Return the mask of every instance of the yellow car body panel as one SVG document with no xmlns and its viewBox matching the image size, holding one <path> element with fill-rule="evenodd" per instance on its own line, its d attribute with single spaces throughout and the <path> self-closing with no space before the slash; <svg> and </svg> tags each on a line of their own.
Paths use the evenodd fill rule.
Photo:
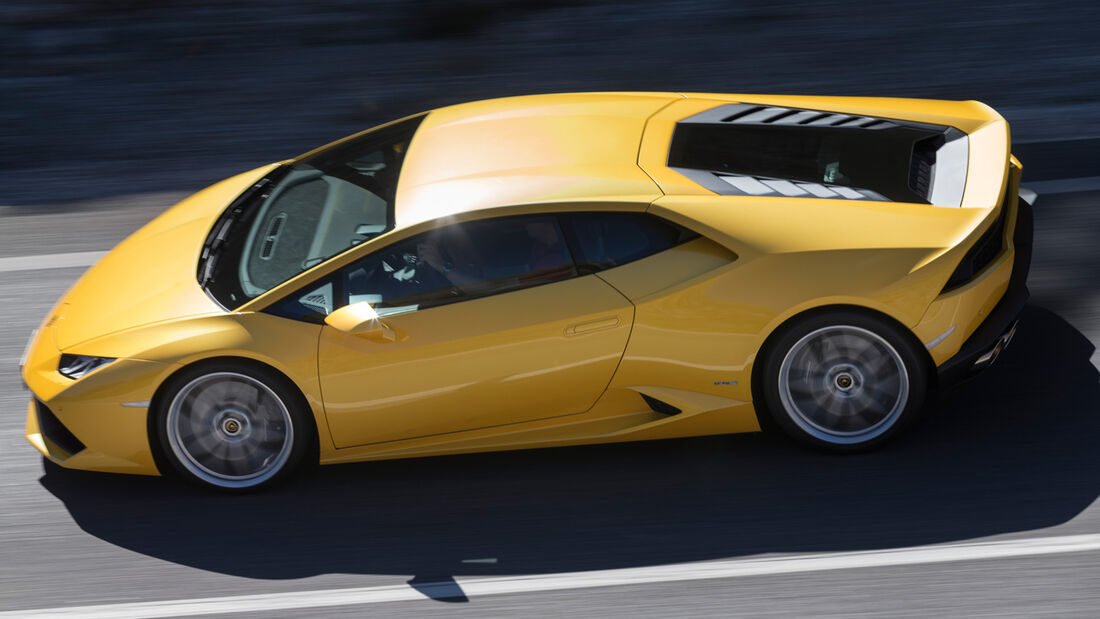
<svg viewBox="0 0 1100 619">
<path fill-rule="evenodd" d="M 324 328 L 317 354 L 328 419 L 337 447 L 347 447 L 463 431 L 581 413 L 591 408 L 611 380 L 626 344 L 633 317 L 633 306 L 619 293 L 593 274 L 489 297 L 388 317 L 385 321 L 396 334 L 396 341 L 379 342 L 357 335 Z M 540 396 L 518 408 L 515 404 L 534 392 Z"/>
<path fill-rule="evenodd" d="M 619 196 L 635 201 L 648 201 L 660 196 L 660 191 L 636 163 L 638 146 L 647 117 L 678 98 L 674 95 L 630 95 L 604 94 L 532 96 L 456 105 L 429 113 L 414 137 L 398 185 L 395 213 L 398 227 L 468 211 L 533 202 L 555 202 L 604 196 Z"/>
<path fill-rule="evenodd" d="M 323 262 L 227 312 L 199 288 L 195 272 L 204 241 L 227 204 L 277 166 L 268 166 L 227 179 L 186 199 L 125 240 L 83 276 L 49 314 L 32 342 L 21 374 L 36 398 L 87 446 L 74 456 L 46 437 L 31 403 L 26 438 L 48 457 L 66 467 L 156 475 L 147 419 L 165 381 L 182 368 L 210 358 L 240 358 L 264 364 L 285 375 L 300 390 L 313 415 L 322 463 L 753 431 L 760 429 L 753 404 L 753 367 L 763 344 L 786 320 L 817 307 L 855 305 L 892 317 L 926 345 L 933 365 L 951 358 L 1004 294 L 1014 261 L 1011 244 L 980 276 L 951 292 L 940 293 L 961 258 L 1006 207 L 1014 209 L 1019 167 L 1009 156 L 1007 123 L 983 103 L 896 99 L 659 93 L 596 93 L 512 98 L 459 105 L 428 112 L 409 145 L 396 191 L 395 227 Z M 697 232 L 700 238 L 628 264 L 556 283 L 384 318 L 396 337 L 387 342 L 265 313 L 277 300 L 387 245 L 445 225 L 495 216 L 579 211 L 647 212 Z M 832 111 L 952 126 L 971 140 L 961 209 L 897 202 L 717 195 L 667 166 L 669 145 L 678 120 L 732 102 Z M 61 353 L 118 358 L 75 382 L 57 373 Z M 653 411 L 643 393 L 678 409 L 674 416 Z M 1014 210 L 1005 234 L 1016 226 Z"/>
<path fill-rule="evenodd" d="M 182 201 L 124 240 L 96 264 L 68 291 L 52 314 L 56 321 L 57 346 L 66 349 L 91 339 L 140 325 L 187 316 L 221 313 L 222 309 L 195 285 L 196 266 L 203 242 L 213 222 L 229 202 L 274 166 L 266 166 L 220 182 Z M 96 308 L 92 311 L 69 312 L 68 307 Z"/>
</svg>

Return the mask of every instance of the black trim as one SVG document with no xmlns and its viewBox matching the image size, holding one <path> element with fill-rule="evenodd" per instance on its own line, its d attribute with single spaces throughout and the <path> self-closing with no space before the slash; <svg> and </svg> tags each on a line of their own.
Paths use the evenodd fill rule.
<svg viewBox="0 0 1100 619">
<path fill-rule="evenodd" d="M 640 394 L 650 408 L 655 412 L 669 416 L 676 415 L 682 412 L 680 409 L 662 401 L 645 394 Z"/>
<path fill-rule="evenodd" d="M 197 267 L 197 280 L 204 293 L 221 308 L 227 311 L 232 309 L 208 288 L 214 279 L 216 265 L 228 241 L 230 229 L 236 225 L 247 228 L 256 212 L 256 206 L 266 200 L 270 193 L 291 171 L 291 167 L 287 165 L 280 165 L 233 200 L 213 225 L 204 243 Z M 233 258 L 239 260 L 239 254 Z M 237 303 L 235 307 L 239 307 L 242 303 Z"/>
<path fill-rule="evenodd" d="M 563 212 L 548 212 L 492 217 L 477 219 L 441 226 L 389 244 L 359 258 L 282 296 L 258 311 L 267 314 L 314 324 L 324 324 L 325 315 L 317 311 L 303 312 L 297 299 L 307 291 L 324 285 L 330 280 L 334 286 L 334 310 L 347 304 L 346 292 L 343 288 L 343 278 L 339 276 L 347 269 L 397 243 L 404 243 L 416 237 L 455 226 L 515 219 L 545 217 L 554 219 L 563 238 L 573 274 L 568 277 L 474 296 L 457 296 L 422 307 L 416 311 L 425 311 L 437 307 L 481 299 L 572 279 L 619 267 L 680 246 L 701 237 L 697 232 L 653 214 L 630 211 L 568 211 Z M 605 214 L 622 214 L 627 213 L 652 219 L 677 231 L 679 235 L 673 244 L 659 252 L 640 256 L 628 262 L 609 266 L 599 266 L 584 262 L 578 263 L 576 259 L 578 243 L 573 235 L 572 226 L 566 225 L 565 219 L 572 215 Z"/>
<path fill-rule="evenodd" d="M 1005 226 L 1009 210 L 1011 196 L 1007 191 L 998 217 L 966 253 L 955 270 L 944 285 L 941 294 L 946 293 L 967 284 L 983 272 L 1003 252 L 1005 245 Z"/>
<path fill-rule="evenodd" d="M 975 361 L 1001 344 L 1002 337 L 1012 331 L 1018 317 L 1030 297 L 1026 284 L 1032 256 L 1033 228 L 1033 214 L 1031 205 L 1022 199 L 1018 199 L 1017 219 L 1013 237 L 1015 257 L 1007 291 L 987 317 L 963 344 L 958 353 L 937 368 L 941 387 L 959 383 L 974 376 L 988 364 L 975 368 Z"/>
<path fill-rule="evenodd" d="M 46 405 L 36 398 L 34 402 L 39 429 L 44 438 L 54 445 L 46 444 L 51 456 L 60 459 L 66 459 L 85 449 L 85 445 L 58 419 Z M 54 446 L 60 448 L 65 453 L 55 453 Z"/>
</svg>

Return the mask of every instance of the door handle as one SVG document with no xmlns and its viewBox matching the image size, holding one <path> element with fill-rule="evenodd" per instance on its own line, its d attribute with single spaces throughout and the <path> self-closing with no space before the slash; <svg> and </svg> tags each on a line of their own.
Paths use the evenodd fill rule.
<svg viewBox="0 0 1100 619">
<path fill-rule="evenodd" d="M 566 336 L 580 335 L 597 331 L 614 328 L 620 325 L 619 317 L 617 316 L 606 317 L 574 324 L 567 326 L 564 331 Z"/>
</svg>

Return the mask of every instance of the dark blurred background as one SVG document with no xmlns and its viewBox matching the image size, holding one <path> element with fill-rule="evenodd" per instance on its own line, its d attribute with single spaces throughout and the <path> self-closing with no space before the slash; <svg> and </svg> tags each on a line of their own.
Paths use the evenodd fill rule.
<svg viewBox="0 0 1100 619">
<path fill-rule="evenodd" d="M 7 0 L 0 5 L 0 146 L 0 205 L 24 205 L 149 191 L 190 190 L 232 173 L 291 156 L 374 124 L 434 107 L 473 99 L 533 93 L 593 90 L 646 90 L 901 96 L 983 100 L 1009 118 L 1017 142 L 1100 136 L 1100 2 L 858 2 L 814 1 L 732 2 L 727 0 L 596 2 L 557 0 L 512 3 L 493 0 L 251 2 L 111 0 L 88 1 Z"/>
</svg>

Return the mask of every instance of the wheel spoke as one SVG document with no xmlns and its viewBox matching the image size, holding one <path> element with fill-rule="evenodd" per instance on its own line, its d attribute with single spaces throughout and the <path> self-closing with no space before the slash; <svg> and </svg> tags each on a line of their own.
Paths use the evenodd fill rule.
<svg viewBox="0 0 1100 619">
<path fill-rule="evenodd" d="M 179 463 L 192 475 L 210 484 L 226 487 L 247 487 L 261 483 L 276 474 L 286 463 L 293 445 L 292 427 L 289 410 L 275 392 L 258 380 L 250 376 L 233 372 L 216 372 L 194 379 L 179 390 L 170 403 L 167 415 L 168 442 Z"/>
<path fill-rule="evenodd" d="M 875 437 L 890 427 L 906 405 L 909 379 L 903 372 L 904 364 L 898 352 L 881 336 L 862 328 L 839 325 L 819 329 L 804 336 L 789 350 L 780 367 L 780 395 L 782 403 L 791 419 L 806 432 L 822 440 L 837 443 L 855 443 Z"/>
</svg>

